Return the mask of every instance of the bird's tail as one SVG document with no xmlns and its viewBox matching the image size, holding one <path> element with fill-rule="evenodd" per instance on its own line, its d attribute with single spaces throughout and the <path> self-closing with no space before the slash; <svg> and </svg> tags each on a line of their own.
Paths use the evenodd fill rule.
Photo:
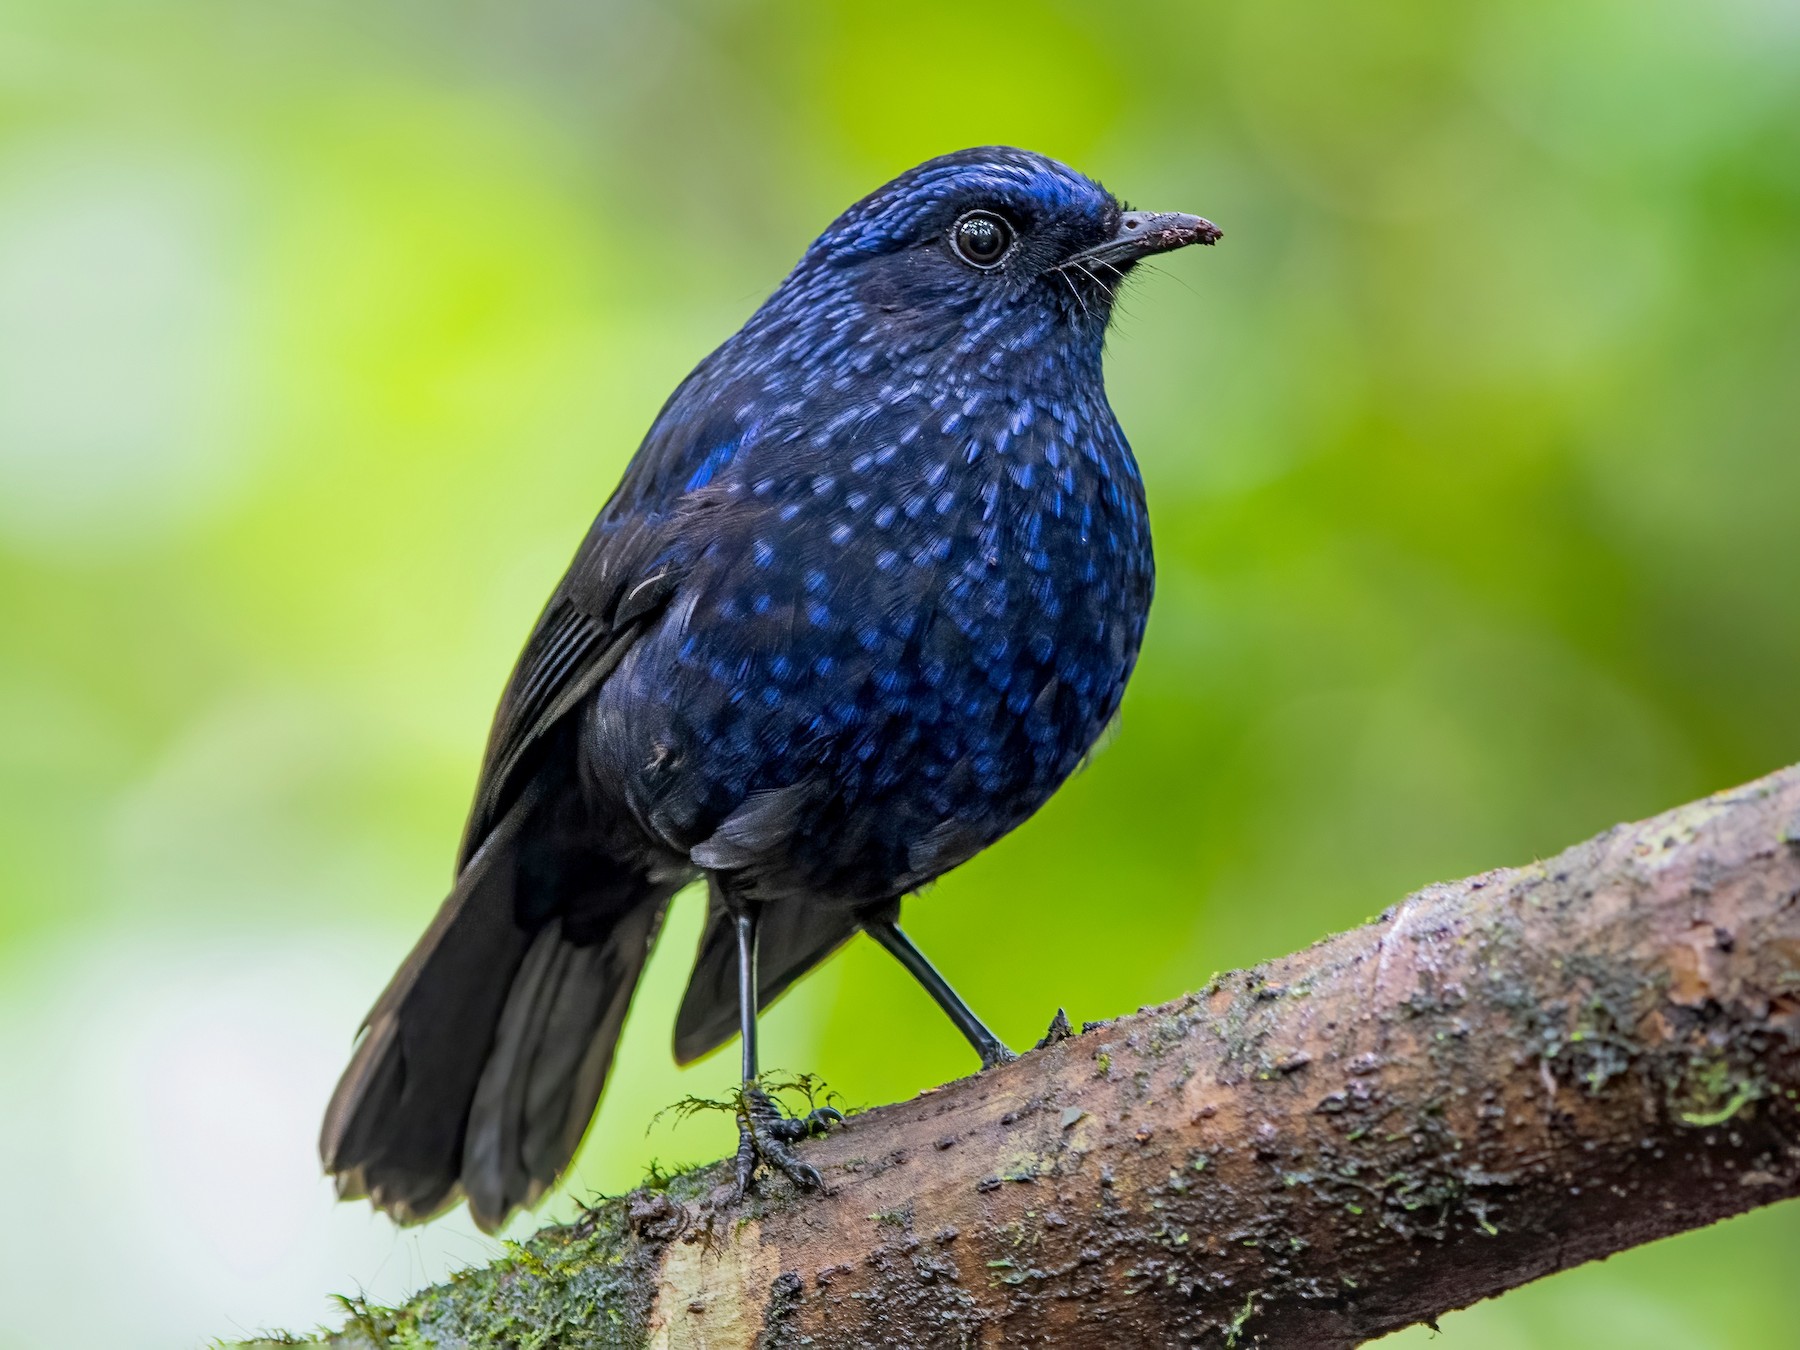
<svg viewBox="0 0 1800 1350">
<path fill-rule="evenodd" d="M 630 1000 L 670 898 L 667 889 L 593 874 L 607 860 L 582 857 L 565 868 L 546 865 L 559 833 L 535 819 L 537 795 L 529 793 L 510 810 L 470 860 L 435 919 L 370 1012 L 364 1034 L 328 1106 L 320 1141 L 322 1159 L 344 1199 L 366 1196 L 400 1222 L 423 1221 L 466 1194 L 473 1217 L 484 1230 L 497 1229 L 516 1207 L 533 1205 L 568 1163 L 595 1110 Z M 546 906 L 528 890 L 555 876 L 591 878 L 611 894 L 598 917 L 592 907 Z M 533 925 L 520 916 L 548 909 L 552 916 Z"/>
</svg>

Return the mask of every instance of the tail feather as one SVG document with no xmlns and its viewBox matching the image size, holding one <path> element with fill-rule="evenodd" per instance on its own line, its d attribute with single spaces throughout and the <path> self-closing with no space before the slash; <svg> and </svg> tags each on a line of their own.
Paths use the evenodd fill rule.
<svg viewBox="0 0 1800 1350">
<path fill-rule="evenodd" d="M 656 902 L 631 911 L 599 945 L 575 946 L 565 937 L 560 919 L 539 931 L 514 980 L 492 1049 L 471 1104 L 461 1169 L 463 1189 L 478 1223 L 496 1227 L 513 1208 L 535 1204 L 569 1162 L 595 1111 L 632 995 L 658 930 L 664 906 Z"/>
<path fill-rule="evenodd" d="M 503 819 L 469 863 L 432 922 L 365 1019 L 365 1032 L 328 1105 L 320 1140 L 321 1156 L 343 1199 L 365 1196 L 403 1222 L 422 1221 L 455 1201 L 465 1105 L 476 1086 L 487 1047 L 528 938 L 513 921 L 514 855 L 532 801 L 521 799 Z"/>
<path fill-rule="evenodd" d="M 553 1176 L 569 1161 L 592 1119 L 609 1070 L 635 987 L 656 941 L 667 906 L 666 895 L 624 917 L 606 944 L 576 949 L 584 959 L 580 977 L 553 1009 L 549 1029 L 532 1066 L 526 1100 L 525 1160 L 538 1176 Z"/>
<path fill-rule="evenodd" d="M 547 1009 L 569 967 L 575 950 L 560 939 L 560 921 L 554 920 L 538 932 L 513 979 L 486 1062 L 469 1107 L 461 1162 L 462 1184 L 474 1213 L 505 1213 L 515 1204 L 531 1204 L 539 1195 L 523 1162 L 520 1137 L 525 1111 L 524 1097 L 529 1075 L 521 1071 L 544 1038 Z"/>
<path fill-rule="evenodd" d="M 609 892 L 604 915 L 583 914 L 580 943 L 570 939 L 562 916 L 523 926 L 519 887 L 539 871 L 521 858 L 545 845 L 533 820 L 540 794 L 529 792 L 513 805 L 473 856 L 433 922 L 372 1009 L 362 1039 L 327 1108 L 319 1148 L 342 1198 L 367 1197 L 402 1223 L 426 1220 L 466 1195 L 478 1224 L 492 1231 L 516 1208 L 536 1201 L 570 1160 L 598 1101 L 624 1016 L 669 898 L 667 887 L 637 886 L 634 902 L 621 905 L 618 874 L 596 878 Z M 566 874 L 591 874 L 597 860 L 584 856 Z"/>
</svg>

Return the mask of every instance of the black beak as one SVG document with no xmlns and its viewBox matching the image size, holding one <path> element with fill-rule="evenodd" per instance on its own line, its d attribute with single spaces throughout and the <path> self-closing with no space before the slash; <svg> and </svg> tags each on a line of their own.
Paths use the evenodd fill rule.
<svg viewBox="0 0 1800 1350">
<path fill-rule="evenodd" d="M 1206 219 L 1189 214 L 1130 211 L 1122 214 L 1112 235 L 1100 243 L 1073 256 L 1064 263 L 1063 267 L 1102 265 L 1120 268 L 1149 255 L 1197 244 L 1212 245 L 1222 238 L 1223 231 Z"/>
</svg>

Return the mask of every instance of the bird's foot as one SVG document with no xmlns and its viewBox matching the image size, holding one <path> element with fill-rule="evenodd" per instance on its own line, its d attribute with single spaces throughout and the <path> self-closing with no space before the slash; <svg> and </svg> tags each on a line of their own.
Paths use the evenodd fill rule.
<svg viewBox="0 0 1800 1350">
<path fill-rule="evenodd" d="M 983 1047 L 979 1050 L 983 1071 L 1016 1061 L 1020 1056 L 1002 1043 L 996 1041 Z"/>
<path fill-rule="evenodd" d="M 776 1168 L 802 1190 L 824 1190 L 824 1182 L 819 1170 L 798 1157 L 788 1145 L 800 1140 L 825 1133 L 844 1118 L 841 1112 L 829 1106 L 820 1106 L 799 1117 L 790 1116 L 762 1089 L 751 1083 L 744 1088 L 738 1117 L 740 1138 L 735 1163 L 735 1179 L 730 1200 L 739 1200 L 750 1191 L 756 1166 L 760 1162 Z"/>
</svg>

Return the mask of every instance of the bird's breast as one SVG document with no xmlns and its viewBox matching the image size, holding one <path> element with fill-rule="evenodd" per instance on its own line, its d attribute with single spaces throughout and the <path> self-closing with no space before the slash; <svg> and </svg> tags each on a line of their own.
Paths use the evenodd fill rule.
<svg viewBox="0 0 1800 1350">
<path fill-rule="evenodd" d="M 866 436 L 828 462 L 750 464 L 720 492 L 731 498 L 663 625 L 628 656 L 599 699 L 616 731 L 610 771 L 629 783 L 634 810 L 686 845 L 754 794 L 811 784 L 803 847 L 819 868 L 850 867 L 857 889 L 880 890 L 938 862 L 954 863 L 1028 816 L 1055 790 L 1113 717 L 1141 639 L 1152 584 L 1149 536 L 1135 469 L 1114 423 L 1053 404 L 988 417 L 979 434 L 960 425 L 960 403 L 924 432 Z M 922 859 L 918 840 L 936 830 L 947 856 Z"/>
</svg>

